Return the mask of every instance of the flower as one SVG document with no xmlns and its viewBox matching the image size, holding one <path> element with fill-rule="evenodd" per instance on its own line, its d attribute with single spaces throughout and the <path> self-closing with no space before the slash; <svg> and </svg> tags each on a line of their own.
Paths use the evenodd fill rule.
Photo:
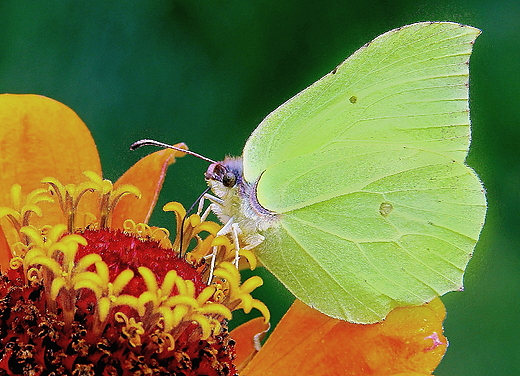
<svg viewBox="0 0 520 376">
<path fill-rule="evenodd" d="M 167 167 L 184 153 L 164 149 L 140 160 L 114 184 L 102 178 L 98 153 L 89 131 L 73 111 L 60 103 L 44 97 L 31 95 L 0 95 L 0 172 L 0 268 L 0 374 L 49 375 L 179 375 L 292 375 L 429 375 L 441 359 L 448 343 L 442 334 L 443 306 L 439 299 L 425 306 L 395 309 L 382 324 L 356 325 L 332 319 L 296 301 L 260 350 L 260 338 L 268 329 L 269 312 L 265 305 L 250 295 L 263 281 L 256 275 L 243 282 L 234 262 L 238 253 L 229 238 L 216 235 L 221 226 L 213 222 L 203 221 L 197 213 L 187 217 L 183 206 L 172 201 L 162 209 L 173 213 L 177 222 L 175 237 L 171 242 L 168 230 L 147 225 L 161 187 Z M 264 317 L 249 321 L 229 334 L 226 326 L 236 308 L 249 313 L 255 307 Z M 254 269 L 257 260 L 252 252 L 239 249 L 240 261 Z"/>
<path fill-rule="evenodd" d="M 108 374 L 139 375 L 143 374 L 234 375 L 234 341 L 228 336 L 227 323 L 235 309 L 251 310 L 256 307 L 269 320 L 268 308 L 249 294 L 263 282 L 256 276 L 241 283 L 238 269 L 231 263 L 235 258 L 235 249 L 228 238 L 216 235 L 221 226 L 201 219 L 197 213 L 187 217 L 184 209 L 179 203 L 169 203 L 163 208 L 177 217 L 176 239 L 171 243 L 166 229 L 150 227 L 145 223 L 157 198 L 167 166 L 184 153 L 172 151 L 160 151 L 142 159 L 114 184 L 102 178 L 96 149 L 88 130 L 74 112 L 58 102 L 39 96 L 2 95 L 0 99 L 1 145 L 7 152 L 0 164 L 4 172 L 0 188 L 0 216 L 1 220 L 0 247 L 2 274 L 0 285 L 0 373 L 29 375 L 52 374 L 104 375 Z M 254 265 L 254 255 L 240 250 L 240 255 Z"/>
</svg>

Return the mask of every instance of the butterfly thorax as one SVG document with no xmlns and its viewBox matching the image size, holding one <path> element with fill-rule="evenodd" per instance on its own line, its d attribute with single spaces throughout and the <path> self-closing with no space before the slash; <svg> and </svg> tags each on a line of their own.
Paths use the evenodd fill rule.
<svg viewBox="0 0 520 376">
<path fill-rule="evenodd" d="M 212 191 L 223 203 L 212 203 L 212 210 L 223 223 L 227 223 L 232 217 L 234 222 L 239 224 L 244 235 L 256 233 L 260 232 L 274 226 L 278 223 L 279 215 L 263 207 L 258 201 L 256 195 L 256 187 L 258 180 L 252 183 L 246 181 L 243 176 L 242 158 L 225 157 L 224 161 L 215 163 L 210 165 L 205 175 L 206 180 Z"/>
</svg>

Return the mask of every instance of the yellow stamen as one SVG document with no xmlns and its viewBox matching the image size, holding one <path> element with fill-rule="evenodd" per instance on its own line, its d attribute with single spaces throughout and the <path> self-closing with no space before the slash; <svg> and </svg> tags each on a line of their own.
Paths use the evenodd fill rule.
<svg viewBox="0 0 520 376">
<path fill-rule="evenodd" d="M 119 295 L 126 286 L 131 280 L 134 276 L 134 272 L 130 269 L 126 269 L 119 274 L 118 275 L 110 286 L 111 286 L 111 294 L 115 296 Z"/>
<path fill-rule="evenodd" d="M 239 256 L 244 257 L 247 261 L 249 265 L 251 270 L 253 270 L 255 269 L 257 265 L 257 261 L 256 257 L 252 251 L 243 249 L 240 249 L 239 254 Z"/>
<path fill-rule="evenodd" d="M 128 339 L 129 344 L 136 347 L 141 345 L 141 337 L 145 332 L 142 322 L 138 322 L 133 318 L 129 318 L 121 312 L 117 312 L 115 315 L 115 319 L 119 322 L 124 323 L 126 325 L 122 328 L 122 332 Z"/>
<path fill-rule="evenodd" d="M 144 223 L 137 223 L 130 219 L 126 219 L 123 224 L 123 229 L 125 233 L 129 233 L 141 239 L 153 239 L 159 242 L 162 247 L 165 248 L 173 249 L 172 245 L 169 238 L 170 234 L 166 228 L 152 227 Z"/>
<path fill-rule="evenodd" d="M 186 306 L 188 308 L 194 308 L 194 309 L 199 307 L 198 301 L 194 298 L 193 297 L 177 295 L 178 296 L 173 296 L 168 298 L 164 303 L 163 305 L 166 307 L 174 307 L 180 305 Z"/>
<path fill-rule="evenodd" d="M 205 303 L 214 295 L 216 290 L 216 286 L 215 285 L 211 285 L 209 286 L 208 286 L 198 295 L 197 300 L 198 304 L 201 305 Z"/>
<path fill-rule="evenodd" d="M 108 268 L 104 262 L 102 262 L 101 256 L 97 254 L 88 254 L 81 258 L 76 264 L 74 268 L 76 272 L 82 272 L 86 270 L 91 266 L 95 264 L 98 274 L 100 274 L 100 270 L 104 275 L 100 276 L 104 283 L 108 283 Z M 104 265 L 104 267 L 101 266 Z"/>
<path fill-rule="evenodd" d="M 50 296 L 52 300 L 56 300 L 57 297 L 62 288 L 66 286 L 66 282 L 65 278 L 54 278 L 51 285 Z"/>
<path fill-rule="evenodd" d="M 257 287 L 263 285 L 263 282 L 260 277 L 254 276 L 245 281 L 241 286 L 240 283 L 240 274 L 234 265 L 228 262 L 222 262 L 214 273 L 215 276 L 220 278 L 226 282 L 229 288 L 227 299 L 229 305 L 234 308 L 242 308 L 245 313 L 249 313 L 252 308 L 256 308 L 261 312 L 264 317 L 265 322 L 268 322 L 270 318 L 270 314 L 265 304 L 258 300 L 253 298 L 249 293 Z"/>
<path fill-rule="evenodd" d="M 54 202 L 54 200 L 50 197 L 45 189 L 36 189 L 28 194 L 25 198 L 25 201 L 22 197 L 22 187 L 18 184 L 14 184 L 11 188 L 11 199 L 13 206 L 11 207 L 0 207 L 0 218 L 7 218 L 15 230 L 19 232 L 22 227 L 28 226 L 30 217 L 33 213 L 40 217 L 43 215 L 42 209 L 38 206 L 42 202 Z M 27 240 L 23 236 L 20 240 L 21 242 L 27 245 Z"/>
<path fill-rule="evenodd" d="M 107 318 L 111 308 L 112 304 L 111 305 L 111 300 L 107 297 L 103 297 L 98 300 L 97 305 L 97 309 L 99 317 L 99 321 L 104 323 Z"/>
<path fill-rule="evenodd" d="M 55 196 L 59 204 L 62 211 L 66 217 L 68 232 L 73 232 L 75 224 L 75 218 L 80 199 L 85 193 L 94 191 L 95 189 L 90 182 L 83 182 L 78 185 L 70 184 L 64 185 L 56 179 L 51 177 L 43 178 L 41 182 L 48 184 L 49 188 L 48 189 L 50 194 Z"/>
<path fill-rule="evenodd" d="M 197 323 L 200 327 L 202 331 L 202 333 L 201 337 L 203 340 L 208 339 L 212 332 L 212 329 L 209 318 L 201 314 L 194 314 L 189 318 L 193 321 Z"/>
<path fill-rule="evenodd" d="M 251 292 L 258 287 L 263 285 L 263 280 L 258 276 L 252 276 L 244 282 L 242 283 L 240 287 L 240 291 L 244 293 L 249 293 Z"/>
<path fill-rule="evenodd" d="M 168 318 L 170 320 L 164 322 L 164 327 L 165 331 L 169 332 L 175 327 L 179 326 L 179 325 L 186 317 L 189 311 L 188 307 L 184 305 L 177 305 L 172 309 L 168 307 L 162 307 L 158 310 L 164 318 Z"/>
<path fill-rule="evenodd" d="M 65 215 L 67 219 L 67 231 L 72 233 L 75 229 L 79 203 L 82 197 L 89 192 L 97 192 L 100 196 L 100 227 L 104 228 L 108 227 L 111 213 L 121 198 L 129 194 L 140 197 L 141 193 L 136 187 L 126 184 L 122 185 L 115 189 L 110 181 L 105 179 L 91 171 L 85 171 L 84 174 L 89 180 L 81 183 L 77 185 L 73 184 L 63 185 L 57 179 L 49 177 L 42 180 L 42 183 L 48 184 L 50 193 L 55 195 L 62 211 Z"/>
<path fill-rule="evenodd" d="M 145 267 L 140 267 L 139 266 L 138 271 L 141 275 L 143 278 L 147 288 L 150 293 L 156 293 L 158 289 L 158 285 L 157 280 L 155 275 L 149 268 Z"/>
<path fill-rule="evenodd" d="M 156 344 L 157 344 L 159 348 L 157 352 L 162 353 L 165 349 L 165 347 L 168 342 L 170 344 L 169 345 L 166 349 L 167 351 L 171 351 L 175 349 L 175 341 L 173 337 L 170 333 L 164 332 L 165 331 L 156 330 L 154 334 L 157 338 Z"/>
</svg>

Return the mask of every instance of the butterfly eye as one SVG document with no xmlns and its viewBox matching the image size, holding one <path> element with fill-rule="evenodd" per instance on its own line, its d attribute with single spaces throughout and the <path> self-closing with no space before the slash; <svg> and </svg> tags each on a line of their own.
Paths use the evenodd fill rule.
<svg viewBox="0 0 520 376">
<path fill-rule="evenodd" d="M 235 185 L 236 181 L 236 177 L 234 173 L 232 172 L 227 172 L 223 175 L 222 180 L 222 182 L 225 187 L 232 187 Z"/>
</svg>

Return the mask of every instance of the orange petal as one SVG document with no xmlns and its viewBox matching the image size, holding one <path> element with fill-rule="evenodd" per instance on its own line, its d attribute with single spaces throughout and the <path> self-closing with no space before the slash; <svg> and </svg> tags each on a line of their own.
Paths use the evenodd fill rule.
<svg viewBox="0 0 520 376">
<path fill-rule="evenodd" d="M 89 130 L 73 110 L 56 101 L 39 95 L 22 95 L 2 94 L 0 98 L 0 149 L 2 153 L 0 160 L 0 206 L 11 206 L 10 187 L 16 183 L 21 184 L 23 196 L 37 188 L 47 188 L 40 181 L 46 177 L 55 177 L 64 185 L 71 183 L 76 184 L 87 179 L 82 175 L 83 171 L 88 170 L 101 174 L 101 167 L 96 147 Z M 53 224 L 63 221 L 63 214 L 57 205 L 41 204 L 46 217 L 32 222 L 36 225 Z M 93 196 L 84 198 L 82 204 L 88 207 L 98 207 Z"/>
<path fill-rule="evenodd" d="M 184 153 L 171 149 L 165 149 L 156 152 L 145 157 L 140 160 L 121 176 L 115 184 L 114 189 L 123 184 L 130 184 L 135 186 L 140 190 L 142 197 L 139 199 L 129 195 L 123 198 L 119 204 L 115 207 L 112 217 L 112 228 L 121 228 L 125 219 L 131 219 L 136 222 L 146 223 L 149 219 L 151 215 L 164 181 L 166 171 L 169 165 L 175 162 L 175 158 L 184 156 Z M 186 144 L 180 143 L 173 146 L 185 149 L 187 149 Z"/>
<path fill-rule="evenodd" d="M 292 375 L 376 375 L 380 376 L 405 374 L 412 375 L 430 375 L 443 357 L 448 342 L 442 334 L 442 322 L 445 316 L 444 306 L 439 298 L 426 305 L 417 307 L 396 308 L 389 314 L 384 322 L 368 325 L 354 324 L 331 318 L 309 307 L 297 300 L 280 322 L 264 346 L 242 373 L 247 376 Z"/>
<path fill-rule="evenodd" d="M 22 192 L 26 194 L 36 188 L 45 187 L 39 182 L 42 178 L 50 176 L 58 179 L 64 184 L 81 182 L 85 180 L 82 172 L 89 169 L 101 175 L 101 168 L 96 146 L 88 129 L 78 116 L 68 107 L 54 100 L 42 96 L 32 95 L 22 95 L 2 94 L 0 98 L 0 148 L 2 155 L 0 161 L 0 171 L 2 178 L 0 182 L 0 206 L 10 206 L 10 188 L 15 183 L 19 183 L 22 187 Z"/>
<path fill-rule="evenodd" d="M 255 346 L 255 338 L 258 336 L 262 336 L 269 328 L 269 324 L 265 322 L 264 317 L 258 317 L 247 322 L 241 325 L 232 331 L 231 331 L 230 335 L 236 343 L 236 356 L 235 363 L 239 371 L 244 368 L 244 367 L 258 351 Z"/>
</svg>

